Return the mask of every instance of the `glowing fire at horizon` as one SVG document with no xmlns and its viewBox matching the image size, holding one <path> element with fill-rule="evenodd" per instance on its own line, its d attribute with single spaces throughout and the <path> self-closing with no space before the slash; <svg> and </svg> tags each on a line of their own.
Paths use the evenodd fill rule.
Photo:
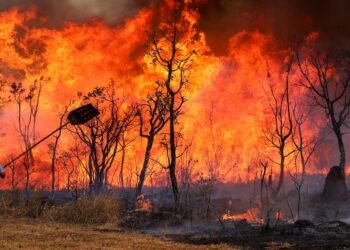
<svg viewBox="0 0 350 250">
<path fill-rule="evenodd" d="M 0 13 L 0 78 L 6 86 L 14 82 L 22 82 L 27 89 L 37 79 L 44 77 L 37 127 L 37 138 L 42 137 L 59 124 L 59 114 L 72 99 L 77 99 L 77 92 L 87 93 L 97 86 L 106 86 L 113 79 L 116 83 L 118 93 L 130 103 L 143 101 L 156 80 L 162 77 L 160 69 L 154 66 L 147 55 L 147 32 L 157 26 L 159 15 L 173 4 L 170 3 L 161 7 L 145 7 L 132 17 L 126 18 L 122 25 L 111 25 L 97 18 L 81 23 L 70 21 L 57 28 L 46 27 L 44 18 L 38 15 L 35 7 L 25 10 L 15 7 Z M 196 173 L 209 175 L 210 168 L 206 164 L 205 155 L 211 151 L 220 150 L 216 176 L 221 181 L 228 182 L 253 181 L 260 169 L 253 164 L 257 154 L 262 153 L 274 157 L 263 136 L 263 130 L 272 122 L 269 108 L 268 85 L 270 79 L 278 91 L 282 91 L 286 68 L 285 63 L 291 51 L 277 47 L 277 39 L 274 35 L 257 31 L 242 30 L 229 38 L 228 54 L 221 56 L 216 55 L 208 45 L 206 33 L 200 30 L 196 24 L 201 17 L 197 11 L 187 7 L 185 17 L 189 20 L 188 32 L 199 34 L 189 47 L 195 49 L 197 53 L 194 59 L 189 79 L 190 83 L 186 91 L 187 102 L 184 107 L 184 115 L 179 118 L 182 132 L 187 142 L 192 141 L 192 157 L 197 160 L 194 168 Z M 20 153 L 23 149 L 21 140 L 16 127 L 16 106 L 11 102 L 6 104 L 1 115 L 2 146 L 0 150 L 0 158 L 4 163 L 13 155 Z M 33 151 L 36 159 L 35 172 L 31 175 L 33 185 L 37 188 L 50 186 L 50 156 L 47 145 L 42 145 Z M 136 136 L 131 145 L 127 148 L 126 156 L 125 182 L 134 185 L 138 179 L 135 171 L 140 169 L 144 152 L 145 142 Z M 307 170 L 308 173 L 324 173 L 333 162 L 337 162 L 337 153 L 329 143 L 321 147 Z M 316 110 L 305 126 L 305 137 L 310 138 L 320 134 L 320 128 L 325 126 L 324 114 Z M 60 155 L 74 142 L 68 131 L 64 131 L 59 146 Z M 322 34 L 315 31 L 303 39 L 303 48 L 307 49 L 314 44 Z M 117 175 L 122 155 L 118 153 L 109 183 L 113 185 L 119 184 Z M 57 167 L 59 188 L 64 188 L 67 175 L 60 162 Z M 87 183 L 82 165 L 76 169 L 76 181 L 80 185 Z M 294 99 L 304 101 L 303 89 L 297 88 L 291 92 Z M 297 83 L 300 76 L 296 67 L 292 69 L 292 83 Z M 267 170 L 275 175 L 279 173 L 278 167 L 271 164 Z M 286 171 L 296 171 L 291 160 Z M 8 88 L 4 87 L 3 96 L 9 96 Z M 2 186 L 10 187 L 11 183 L 8 179 Z M 152 153 L 156 157 L 160 151 L 155 148 Z M 160 176 L 156 185 L 162 184 Z M 19 162 L 15 168 L 22 169 Z M 147 178 L 146 185 L 152 184 Z M 138 134 L 138 128 L 133 133 Z M 156 140 L 160 141 L 161 135 Z"/>
</svg>

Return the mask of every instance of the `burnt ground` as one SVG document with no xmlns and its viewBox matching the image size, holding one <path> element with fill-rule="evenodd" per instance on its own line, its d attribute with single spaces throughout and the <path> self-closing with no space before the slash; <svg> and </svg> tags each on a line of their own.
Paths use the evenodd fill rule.
<svg viewBox="0 0 350 250">
<path fill-rule="evenodd" d="M 96 230 L 103 234 L 120 234 L 119 229 L 124 233 L 137 233 L 136 238 L 144 236 L 150 239 L 163 240 L 172 245 L 181 244 L 186 249 L 193 247 L 199 247 L 221 249 L 227 247 L 237 249 L 350 249 L 350 193 L 348 199 L 341 202 L 325 202 L 316 197 L 309 196 L 303 199 L 301 218 L 307 218 L 311 221 L 302 221 L 295 223 L 291 223 L 291 217 L 288 213 L 286 197 L 270 205 L 273 211 L 283 211 L 284 217 L 276 220 L 276 213 L 272 213 L 267 217 L 268 212 L 261 209 L 260 214 L 255 215 L 257 219 L 263 219 L 263 224 L 249 223 L 245 220 L 232 220 L 220 221 L 216 218 L 232 207 L 224 206 L 232 203 L 227 200 L 217 199 L 212 203 L 216 205 L 216 210 L 211 211 L 213 216 L 209 219 L 197 211 L 197 217 L 176 217 L 171 210 L 138 211 L 126 209 L 122 222 L 117 231 L 115 227 L 109 230 Z M 248 207 L 243 201 L 235 200 L 234 207 L 238 210 L 229 210 L 236 214 L 246 211 Z M 13 244 L 14 236 L 22 226 L 22 224 L 8 235 L 8 244 Z M 295 198 L 291 194 L 288 198 L 290 202 Z M 10 219 L 5 228 L 13 224 Z M 0 242 L 5 234 L 0 232 Z M 127 238 L 125 242 L 126 247 L 130 242 Z M 266 226 L 266 221 L 270 221 L 269 226 Z M 38 237 L 46 237 L 38 233 Z M 100 240 L 96 240 L 96 244 L 100 244 Z M 133 247 L 138 248 L 138 242 Z M 295 203 L 291 203 L 294 208 Z M 270 208 L 265 208 L 270 212 Z"/>
<path fill-rule="evenodd" d="M 350 226 L 342 222 L 336 221 L 316 225 L 312 225 L 300 228 L 295 226 L 294 224 L 290 224 L 268 229 L 253 227 L 247 230 L 227 229 L 227 230 L 197 233 L 179 234 L 169 234 L 166 236 L 178 242 L 202 245 L 205 244 L 217 244 L 222 243 L 234 246 L 239 246 L 245 249 L 346 249 L 350 248 Z"/>
<path fill-rule="evenodd" d="M 245 220 L 212 221 L 199 223 L 182 222 L 177 224 L 175 220 L 170 221 L 170 215 L 163 221 L 168 223 L 161 224 L 162 219 L 157 216 L 157 224 L 151 223 L 147 225 L 147 221 L 152 221 L 152 219 L 148 220 L 143 218 L 138 217 L 137 221 L 141 223 L 144 227 L 135 227 L 129 229 L 144 233 L 149 235 L 168 238 L 172 241 L 182 243 L 194 245 L 212 245 L 221 244 L 228 245 L 236 249 L 238 247 L 242 249 L 350 249 L 350 225 L 342 221 L 337 220 L 318 223 L 314 223 L 307 220 L 301 220 L 294 223 L 281 220 L 272 222 L 268 227 L 266 224 L 249 223 Z"/>
<path fill-rule="evenodd" d="M 161 219 L 158 215 L 155 222 L 154 218 L 147 218 L 140 216 L 136 219 L 137 223 L 133 224 L 133 228 L 128 228 L 127 230 L 137 231 L 149 235 L 170 239 L 171 241 L 194 245 L 212 245 L 221 244 L 228 245 L 236 249 L 238 247 L 242 249 L 350 249 L 350 225 L 342 221 L 330 221 L 317 224 L 307 220 L 301 220 L 294 223 L 289 223 L 286 221 L 274 221 L 268 226 L 265 224 L 249 223 L 245 220 L 212 221 L 199 223 L 195 222 L 192 223 L 183 221 L 177 224 L 174 219 L 169 219 L 172 215 L 166 216 Z M 139 223 L 144 226 L 135 225 Z M 153 224 L 148 222 L 153 220 Z"/>
<path fill-rule="evenodd" d="M 128 230 L 109 226 L 105 227 L 85 226 L 50 222 L 38 219 L 18 218 L 9 218 L 1 217 L 0 236 L 0 249 L 61 249 L 65 248 L 72 249 L 175 249 L 289 249 L 350 249 L 350 226 L 342 222 L 336 221 L 313 225 L 309 223 L 302 223 L 298 226 L 291 224 L 281 225 L 268 229 L 251 225 L 243 221 L 234 223 L 227 221 L 225 229 L 217 230 L 213 227 L 218 224 L 213 225 L 185 227 L 186 225 L 171 226 L 167 228 L 159 228 L 151 230 L 137 230 Z"/>
<path fill-rule="evenodd" d="M 266 223 L 267 219 L 265 210 L 261 210 L 257 218 L 262 218 L 261 222 L 248 223 L 247 220 L 230 220 L 220 221 L 213 216 L 208 222 L 203 218 L 200 220 L 195 220 L 191 223 L 188 218 L 184 218 L 177 221 L 170 212 L 166 213 L 162 212 L 156 213 L 132 213 L 128 215 L 127 226 L 130 229 L 150 235 L 164 237 L 176 242 L 197 245 L 208 245 L 223 244 L 231 246 L 232 248 L 253 249 L 350 249 L 350 195 L 348 195 L 348 199 L 340 202 L 326 202 L 319 199 L 319 195 L 304 198 L 303 209 L 301 213 L 301 218 L 306 218 L 309 220 L 301 220 L 294 223 L 284 199 L 271 205 L 275 211 L 283 211 L 283 218 L 275 220 L 275 214 L 271 213 L 274 218 L 270 219 L 267 227 Z M 213 204 L 219 204 L 216 200 Z M 244 207 L 238 205 L 235 207 Z M 221 210 L 218 214 L 222 214 Z"/>
</svg>

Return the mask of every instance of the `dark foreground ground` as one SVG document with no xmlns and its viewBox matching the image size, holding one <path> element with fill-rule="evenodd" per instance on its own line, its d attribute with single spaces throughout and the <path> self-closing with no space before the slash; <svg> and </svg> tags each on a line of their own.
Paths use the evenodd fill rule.
<svg viewBox="0 0 350 250">
<path fill-rule="evenodd" d="M 336 221 L 315 225 L 303 225 L 299 227 L 295 225 L 284 225 L 269 229 L 259 228 L 250 228 L 241 230 L 233 229 L 228 229 L 214 232 L 198 233 L 191 233 L 186 235 L 174 234 L 168 234 L 167 237 L 173 239 L 174 241 L 201 245 L 204 244 L 227 244 L 233 246 L 239 246 L 243 249 L 350 249 L 350 226 L 342 222 Z"/>
<path fill-rule="evenodd" d="M 336 221 L 324 223 L 319 225 L 284 225 L 269 229 L 258 227 L 253 227 L 242 221 L 234 226 L 227 224 L 224 230 L 214 230 L 207 226 L 207 231 L 202 230 L 195 232 L 196 227 L 192 227 L 192 232 L 182 228 L 174 228 L 147 230 L 135 232 L 125 229 L 117 229 L 112 226 L 82 226 L 49 222 L 37 219 L 26 219 L 0 218 L 1 222 L 0 229 L 0 249 L 89 249 L 346 249 L 350 248 L 350 226 L 345 223 Z"/>
</svg>

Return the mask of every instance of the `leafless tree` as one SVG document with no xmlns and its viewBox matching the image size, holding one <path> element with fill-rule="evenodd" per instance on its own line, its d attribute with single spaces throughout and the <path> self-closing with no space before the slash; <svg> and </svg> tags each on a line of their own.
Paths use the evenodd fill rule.
<svg viewBox="0 0 350 250">
<path fill-rule="evenodd" d="M 124 131 L 123 131 L 120 137 L 119 144 L 121 154 L 121 158 L 119 172 L 119 182 L 123 190 L 125 186 L 124 179 L 124 173 L 126 157 L 127 149 L 132 143 L 135 139 L 135 138 L 129 136 L 127 132 L 129 132 L 126 130 Z M 110 166 L 110 167 L 106 169 L 106 185 L 107 183 L 108 174 L 112 166 Z"/>
<path fill-rule="evenodd" d="M 119 181 L 122 188 L 123 190 L 124 188 L 124 167 L 125 163 L 126 149 L 127 146 L 125 138 L 125 133 L 123 133 L 122 132 L 121 137 L 119 144 L 121 147 L 121 151 L 122 153 L 120 166 L 119 177 Z"/>
<path fill-rule="evenodd" d="M 348 127 L 347 123 L 350 113 L 350 53 L 348 51 L 341 55 L 333 53 L 333 55 L 329 54 L 322 55 L 318 54 L 314 55 L 309 55 L 305 58 L 301 58 L 300 53 L 296 53 L 299 69 L 302 75 L 301 85 L 308 89 L 312 104 L 323 109 L 330 123 L 330 126 L 336 137 L 339 151 L 340 160 L 339 167 L 344 171 L 346 160 L 346 155 L 343 136 L 344 134 L 344 128 Z"/>
<path fill-rule="evenodd" d="M 71 191 L 72 187 L 72 177 L 77 176 L 77 162 L 74 161 L 74 157 L 73 156 L 70 152 L 66 151 L 63 151 L 57 158 L 66 174 L 66 189 L 69 191 Z M 77 180 L 74 181 L 77 182 Z"/>
<path fill-rule="evenodd" d="M 209 178 L 206 178 L 202 173 L 199 177 L 199 179 L 196 183 L 197 186 L 199 191 L 200 196 L 203 200 L 205 208 L 205 217 L 207 221 L 209 221 L 210 213 L 213 205 L 212 203 L 212 199 L 215 188 L 215 186 L 217 182 L 217 180 Z"/>
<path fill-rule="evenodd" d="M 169 119 L 168 112 L 168 95 L 164 94 L 159 85 L 158 84 L 153 94 L 148 94 L 146 102 L 140 105 L 137 114 L 140 121 L 140 136 L 147 139 L 147 143 L 142 168 L 140 173 L 136 191 L 136 197 L 141 196 L 142 189 L 146 175 L 147 170 L 151 155 L 151 152 L 153 145 L 155 137 L 163 128 Z"/>
<path fill-rule="evenodd" d="M 257 190 L 258 188 L 255 187 L 255 185 L 259 185 L 260 197 L 260 206 L 263 207 L 268 204 L 269 198 L 270 186 L 268 174 L 268 168 L 271 167 L 270 161 L 268 156 L 266 152 L 256 151 L 251 153 L 254 155 L 251 160 L 250 165 L 256 170 L 255 173 L 255 177 L 253 195 L 256 194 L 258 197 Z"/>
<path fill-rule="evenodd" d="M 58 132 L 53 143 L 48 144 L 49 150 L 49 151 L 51 154 L 51 173 L 52 177 L 51 186 L 51 191 L 52 195 L 54 195 L 55 189 L 55 172 L 56 156 L 58 144 L 62 133 L 62 128 L 58 131 Z M 63 112 L 60 114 L 59 123 L 59 127 L 62 127 L 64 120 L 68 111 L 68 109 L 70 105 L 66 105 L 64 108 Z"/>
<path fill-rule="evenodd" d="M 274 191 L 274 194 L 277 195 L 281 189 L 283 185 L 284 181 L 284 175 L 286 162 L 286 158 L 295 152 L 295 150 L 288 150 L 287 147 L 293 131 L 293 125 L 292 114 L 290 105 L 290 101 L 289 78 L 293 62 L 292 56 L 290 59 L 288 63 L 286 72 L 284 89 L 280 95 L 277 95 L 271 82 L 271 80 L 269 86 L 272 99 L 270 106 L 273 117 L 273 121 L 267 130 L 263 131 L 265 137 L 269 145 L 276 149 L 279 159 L 278 161 L 270 160 L 274 163 L 279 166 L 280 172 L 277 186 Z M 268 75 L 270 81 L 270 72 Z"/>
<path fill-rule="evenodd" d="M 11 183 L 12 191 L 16 191 L 18 186 L 18 184 L 20 180 L 19 175 L 18 177 L 18 172 L 16 175 L 16 162 L 13 162 L 8 166 L 11 172 Z M 9 157 L 9 162 L 13 160 L 14 158 L 14 156 L 13 155 Z"/>
<path fill-rule="evenodd" d="M 265 178 L 268 166 L 268 162 L 269 161 L 260 159 L 259 161 L 260 169 L 260 201 L 262 208 L 267 203 L 268 199 L 268 191 L 267 184 L 265 180 Z M 266 200 L 264 200 L 264 189 L 266 189 Z"/>
<path fill-rule="evenodd" d="M 217 133 L 215 132 L 214 123 L 214 117 L 213 117 L 215 109 L 215 102 L 212 100 L 209 112 L 207 114 L 209 129 L 210 129 L 208 138 L 207 145 L 204 152 L 204 160 L 206 169 L 211 180 L 217 181 L 221 178 L 222 168 L 224 164 L 224 145 L 221 132 Z"/>
<path fill-rule="evenodd" d="M 40 102 L 42 88 L 43 76 L 39 80 L 35 80 L 33 84 L 26 91 L 22 83 L 15 83 L 15 82 L 10 85 L 10 93 L 17 107 L 17 129 L 24 145 L 26 151 L 36 142 L 36 125 Z M 34 157 L 32 151 L 29 151 L 24 157 L 23 164 L 25 168 L 26 173 L 26 177 L 25 190 L 28 196 L 30 175 L 32 172 L 32 168 L 34 165 Z"/>
<path fill-rule="evenodd" d="M 176 161 L 178 157 L 177 152 L 176 131 L 175 126 L 185 100 L 183 92 L 184 87 L 189 84 L 188 75 L 191 68 L 192 61 L 192 57 L 195 53 L 195 51 L 188 52 L 186 45 L 191 41 L 184 41 L 184 32 L 181 31 L 188 25 L 183 18 L 181 11 L 175 11 L 173 15 L 170 15 L 170 21 L 160 27 L 158 32 L 154 32 L 151 36 L 151 44 L 150 55 L 156 65 L 161 66 L 166 74 L 166 78 L 158 83 L 165 87 L 169 96 L 169 149 L 170 151 L 168 169 L 171 181 L 174 200 L 175 214 L 180 210 L 178 185 L 176 175 Z"/>
<path fill-rule="evenodd" d="M 304 173 L 302 173 L 300 174 L 297 166 L 299 165 L 295 162 L 295 167 L 296 169 L 293 175 L 290 171 L 289 174 L 290 176 L 292 181 L 294 184 L 295 189 L 297 192 L 297 198 L 298 196 L 297 205 L 297 215 L 299 220 L 300 218 L 301 201 L 302 189 L 305 179 L 304 177 Z M 291 213 L 292 215 L 294 214 L 292 213 Z"/>
<path fill-rule="evenodd" d="M 72 160 L 76 162 L 76 164 L 80 166 L 84 169 L 84 172 L 87 176 L 87 180 L 89 180 L 85 182 L 84 188 L 88 189 L 91 194 L 93 190 L 94 176 L 93 177 L 94 172 L 91 164 L 88 164 L 86 160 L 84 159 L 88 158 L 90 150 L 89 150 L 88 146 L 84 143 L 78 138 L 74 138 L 74 144 L 73 146 L 69 148 L 68 154 L 72 156 Z M 75 160 L 73 160 L 74 157 Z"/>
<path fill-rule="evenodd" d="M 179 179 L 179 188 L 181 196 L 181 204 L 185 214 L 189 215 L 192 220 L 192 214 L 194 206 L 194 199 L 195 199 L 193 187 L 195 180 L 198 175 L 196 171 L 195 167 L 198 162 L 194 155 L 193 144 L 193 139 L 186 142 L 184 147 L 184 151 L 181 157 L 179 158 L 177 172 Z"/>
<path fill-rule="evenodd" d="M 125 102 L 118 98 L 113 81 L 108 87 L 104 88 L 97 87 L 94 90 L 84 97 L 85 101 L 93 101 L 95 106 L 99 109 L 100 115 L 98 118 L 94 119 L 83 125 L 75 127 L 75 133 L 80 139 L 89 149 L 88 162 L 88 167 L 90 174 L 90 180 L 93 184 L 95 194 L 99 194 L 104 186 L 106 170 L 114 163 L 118 149 L 119 143 L 124 132 L 131 128 L 134 116 L 134 107 L 125 107 Z"/>
<path fill-rule="evenodd" d="M 317 138 L 317 136 L 313 136 L 312 138 L 304 138 L 304 133 L 303 126 L 309 117 L 309 111 L 305 111 L 307 107 L 305 107 L 300 104 L 295 103 L 292 108 L 293 120 L 294 126 L 292 134 L 292 140 L 295 147 L 297 153 L 296 156 L 300 158 L 300 162 L 302 169 L 302 174 L 304 175 L 307 166 L 312 156 L 315 152 L 321 143 L 322 138 Z"/>
</svg>

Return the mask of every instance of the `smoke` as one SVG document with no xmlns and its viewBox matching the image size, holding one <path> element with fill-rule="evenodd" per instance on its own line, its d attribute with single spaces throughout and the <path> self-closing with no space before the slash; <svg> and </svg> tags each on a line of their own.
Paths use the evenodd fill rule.
<svg viewBox="0 0 350 250">
<path fill-rule="evenodd" d="M 350 38 L 350 28 L 348 11 L 350 7 L 350 1 L 344 0 L 310 0 L 306 1 L 302 0 L 287 1 L 273 0 L 238 0 L 232 1 L 228 0 L 206 1 L 197 1 L 201 19 L 200 17 L 199 28 L 205 32 L 209 44 L 217 54 L 225 54 L 228 49 L 228 39 L 242 30 L 251 31 L 258 31 L 264 34 L 272 34 L 277 39 L 278 45 L 282 48 L 288 47 L 293 39 L 301 40 L 312 32 L 320 32 L 322 43 L 328 46 L 333 46 L 340 43 L 346 43 Z"/>
<path fill-rule="evenodd" d="M 199 29 L 207 35 L 208 44 L 216 54 L 222 55 L 227 53 L 229 38 L 243 30 L 250 31 L 258 31 L 265 34 L 273 34 L 281 48 L 289 47 L 292 39 L 302 39 L 312 32 L 320 32 L 322 41 L 326 45 L 345 43 L 350 39 L 350 26 L 348 20 L 348 11 L 350 7 L 350 1 L 344 0 L 307 0 L 282 1 L 276 0 L 219 0 L 215 1 L 203 0 L 193 0 L 192 7 L 200 12 Z M 47 19 L 46 26 L 55 28 L 66 21 L 84 22 L 94 17 L 101 18 L 111 25 L 122 23 L 126 17 L 131 17 L 137 14 L 139 10 L 145 7 L 156 7 L 165 0 L 62 0 L 58 1 L 54 0 L 45 1 L 41 0 L 2 0 L 0 4 L 0 11 L 5 11 L 14 6 L 21 6 L 25 8 L 32 6 L 36 6 L 39 15 Z"/>
<path fill-rule="evenodd" d="M 56 27 L 67 21 L 82 22 L 86 21 L 94 17 L 100 18 L 104 20 L 109 24 L 112 25 L 123 22 L 126 17 L 132 17 L 142 8 L 147 5 L 142 1 L 134 0 L 102 0 L 104 1 L 96 0 L 62 0 L 58 1 L 54 0 L 45 1 L 39 0 L 6 0 L 0 2 L 0 11 L 5 11 L 15 6 L 19 6 L 23 8 L 27 8 L 34 5 L 37 9 L 39 16 L 45 17 L 48 21 L 44 24 L 49 27 Z"/>
</svg>

